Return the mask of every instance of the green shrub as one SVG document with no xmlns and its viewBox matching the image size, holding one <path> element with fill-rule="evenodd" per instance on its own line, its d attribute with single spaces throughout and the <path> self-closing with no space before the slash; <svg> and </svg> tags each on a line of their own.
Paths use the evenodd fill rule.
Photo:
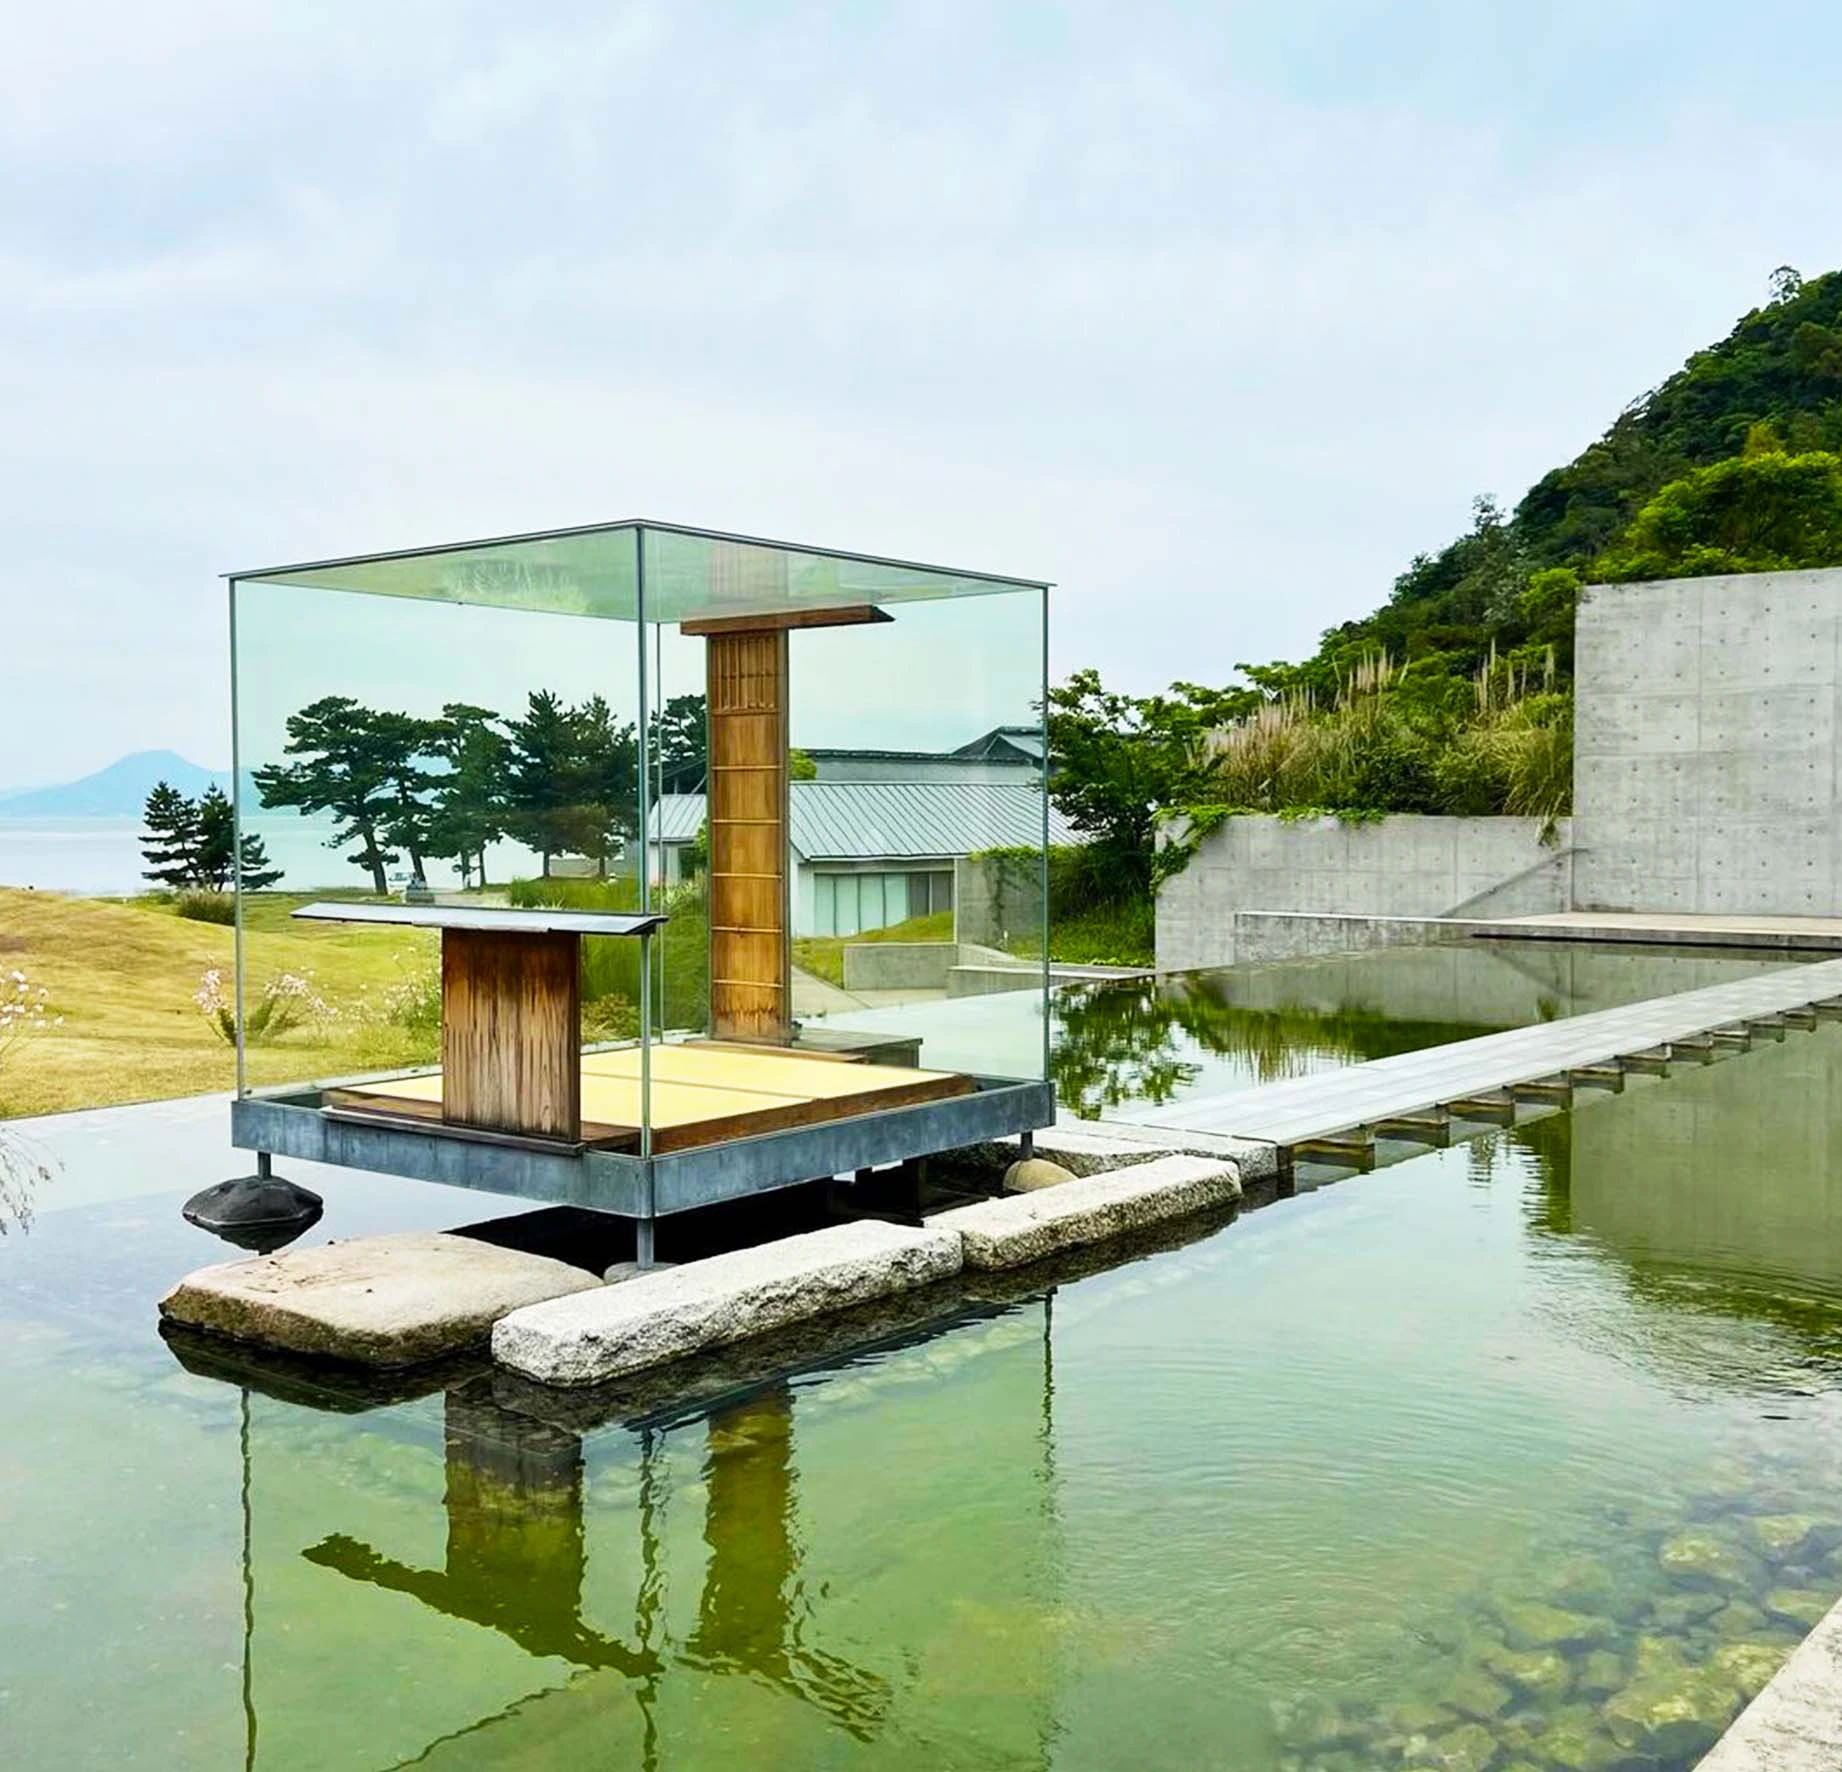
<svg viewBox="0 0 1842 1772">
<path fill-rule="evenodd" d="M 189 890 L 178 893 L 173 902 L 175 914 L 179 917 L 211 924 L 230 925 L 235 922 L 235 899 L 232 894 L 208 890 Z"/>
<path fill-rule="evenodd" d="M 662 889 L 654 895 L 654 906 L 668 921 L 652 941 L 655 1027 L 675 1031 L 701 1031 L 708 1026 L 709 978 L 709 934 L 706 886 L 701 879 Z M 587 937 L 582 944 L 582 991 L 585 1032 L 599 1040 L 633 1036 L 638 1029 L 640 943 L 629 937 Z M 559 908 L 632 914 L 639 909 L 638 880 L 625 876 L 606 879 L 546 878 L 514 881 L 507 890 L 510 903 L 519 908 Z"/>
</svg>

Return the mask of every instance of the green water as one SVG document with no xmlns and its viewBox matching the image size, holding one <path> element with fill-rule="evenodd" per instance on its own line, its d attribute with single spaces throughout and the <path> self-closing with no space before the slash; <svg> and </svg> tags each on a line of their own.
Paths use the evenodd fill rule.
<svg viewBox="0 0 1842 1772">
<path fill-rule="evenodd" d="M 43 1140 L 64 1165 L 29 1233 L 0 1243 L 0 1761 L 31 1767 L 495 1768 L 568 1766 L 1098 1768 L 1686 1767 L 1842 1587 L 1842 1028 L 1824 1027 L 1466 1146 L 1288 1198 L 1101 1273 L 940 1295 L 944 1319 L 792 1370 L 732 1361 L 714 1399 L 553 1397 L 477 1372 L 425 1395 L 372 1404 L 280 1374 L 258 1390 L 188 1370 L 152 1331 L 156 1294 L 212 1250 L 177 1220 L 177 1199 L 225 1169 L 216 1104 L 52 1123 Z M 331 1235 L 479 1218 L 479 1198 L 321 1171 Z"/>
</svg>

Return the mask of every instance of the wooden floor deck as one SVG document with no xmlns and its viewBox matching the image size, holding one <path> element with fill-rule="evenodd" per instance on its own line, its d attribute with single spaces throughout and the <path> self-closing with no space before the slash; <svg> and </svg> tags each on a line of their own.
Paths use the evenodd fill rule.
<svg viewBox="0 0 1842 1772">
<path fill-rule="evenodd" d="M 976 1084 L 961 1075 L 714 1043 L 656 1044 L 650 1053 L 650 1119 L 653 1149 L 661 1152 L 864 1113 L 915 1105 L 973 1092 Z M 621 1150 L 637 1144 L 644 1089 L 638 1048 L 627 1047 L 583 1054 L 581 1087 L 582 1133 L 585 1142 Z M 340 1111 L 430 1121 L 440 1117 L 443 1093 L 442 1072 L 437 1071 L 329 1091 L 327 1103 Z"/>
<path fill-rule="evenodd" d="M 1438 1144 L 1452 1122 L 1487 1122 L 1513 1113 L 1518 1099 L 1563 1105 L 1577 1088 L 1618 1088 L 1626 1070 L 1653 1071 L 1674 1062 L 1699 1061 L 1822 1019 L 1842 1019 L 1842 959 L 1785 968 L 1757 976 L 1266 1085 L 1190 1100 L 1131 1116 L 1135 1124 L 1236 1136 L 1299 1151 L 1318 1143 L 1351 1148 L 1379 1137 Z"/>
</svg>

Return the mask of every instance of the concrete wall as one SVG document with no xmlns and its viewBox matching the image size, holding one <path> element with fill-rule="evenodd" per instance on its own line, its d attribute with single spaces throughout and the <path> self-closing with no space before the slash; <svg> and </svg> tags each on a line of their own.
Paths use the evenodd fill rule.
<svg viewBox="0 0 1842 1772">
<path fill-rule="evenodd" d="M 1028 862 L 982 855 L 957 857 L 954 866 L 955 935 L 958 941 L 998 946 L 1020 937 L 1039 937 L 1042 925 L 1041 873 L 1033 856 Z"/>
<path fill-rule="evenodd" d="M 1842 569 L 1588 587 L 1581 596 L 1576 641 L 1575 908 L 1725 914 L 1842 915 L 1842 716 Z"/>
<path fill-rule="evenodd" d="M 1543 820 L 1509 818 L 1462 819 L 1400 815 L 1372 823 L 1344 825 L 1331 817 L 1291 821 L 1269 816 L 1232 817 L 1205 839 L 1185 870 L 1163 886 L 1157 908 L 1157 964 L 1162 971 L 1233 963 L 1235 913 L 1258 910 L 1338 913 L 1371 917 L 1512 916 L 1564 911 L 1570 903 L 1571 837 L 1568 820 L 1559 821 L 1548 844 L 1542 843 Z"/>
</svg>

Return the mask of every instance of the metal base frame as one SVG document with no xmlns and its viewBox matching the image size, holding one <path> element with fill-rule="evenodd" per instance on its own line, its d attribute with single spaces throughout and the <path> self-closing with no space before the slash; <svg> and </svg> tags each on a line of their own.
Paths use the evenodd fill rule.
<svg viewBox="0 0 1842 1772">
<path fill-rule="evenodd" d="M 1052 1126 L 1056 1111 L 1052 1085 L 981 1080 L 974 1094 L 646 1157 L 565 1146 L 546 1151 L 528 1140 L 513 1144 L 473 1138 L 454 1129 L 424 1131 L 322 1112 L 318 1091 L 244 1097 L 231 1104 L 231 1143 L 237 1148 L 552 1203 L 568 1204 L 644 1221 L 841 1174 L 903 1161 Z"/>
</svg>

